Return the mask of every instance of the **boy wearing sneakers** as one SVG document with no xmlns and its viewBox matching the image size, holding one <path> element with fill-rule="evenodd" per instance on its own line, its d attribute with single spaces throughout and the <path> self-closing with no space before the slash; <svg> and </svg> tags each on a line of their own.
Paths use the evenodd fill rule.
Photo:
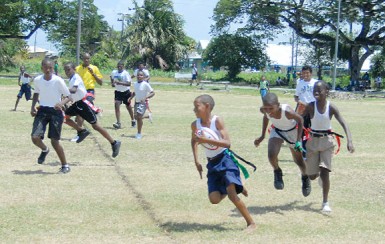
<svg viewBox="0 0 385 244">
<path fill-rule="evenodd" d="M 278 190 L 282 190 L 284 187 L 284 182 L 282 178 L 282 172 L 278 162 L 278 157 L 282 144 L 286 141 L 289 145 L 294 162 L 298 165 L 302 175 L 301 179 L 302 181 L 302 193 L 306 198 L 311 192 L 311 187 L 310 180 L 306 173 L 306 167 L 302 155 L 301 139 L 303 128 L 303 120 L 301 116 L 295 112 L 293 110 L 288 104 L 280 104 L 275 93 L 268 93 L 262 98 L 263 102 L 263 105 L 260 110 L 264 114 L 263 121 L 262 132 L 261 136 L 254 141 L 254 145 L 258 147 L 260 143 L 264 140 L 267 128 L 270 120 L 272 123 L 272 128 L 270 132 L 270 137 L 268 143 L 268 155 L 269 161 L 274 170 L 274 187 Z"/>
<path fill-rule="evenodd" d="M 70 172 L 70 168 L 67 163 L 63 147 L 61 146 L 60 141 L 62 126 L 64 118 L 63 111 L 61 110 L 62 106 L 70 100 L 70 93 L 63 79 L 53 74 L 53 61 L 49 59 L 44 59 L 41 64 L 43 74 L 35 78 L 35 88 L 31 108 L 31 116 L 34 117 L 33 127 L 31 137 L 33 143 L 42 150 L 37 162 L 40 164 L 44 163 L 46 157 L 49 152 L 49 148 L 44 144 L 43 139 L 48 124 L 49 127 L 48 132 L 48 136 L 51 140 L 51 144 L 58 156 L 62 166 L 59 171 L 59 173 L 66 173 Z M 38 110 L 34 107 L 39 100 L 40 106 Z M 62 100 L 62 95 L 65 98 Z"/>
<path fill-rule="evenodd" d="M 93 129 L 97 131 L 105 138 L 110 142 L 112 149 L 112 157 L 115 158 L 119 153 L 121 142 L 113 139 L 107 131 L 97 123 L 96 109 L 91 102 L 86 99 L 86 90 L 83 82 L 79 75 L 75 71 L 75 65 L 72 63 L 66 63 L 64 67 L 65 72 L 69 80 L 69 90 L 71 94 L 70 97 L 73 103 L 65 112 L 66 116 L 66 123 L 78 131 L 78 137 L 77 143 L 79 143 L 87 137 L 90 133 L 89 131 L 80 126 L 70 119 L 71 116 L 76 116 L 78 115 L 92 125 Z"/>
<path fill-rule="evenodd" d="M 129 72 L 124 69 L 124 64 L 121 60 L 117 65 L 117 70 L 113 70 L 110 76 L 112 86 L 115 87 L 115 113 L 117 122 L 113 124 L 113 128 L 119 129 L 121 128 L 120 113 L 120 106 L 122 103 L 125 104 L 126 108 L 129 113 L 131 120 L 131 125 L 133 128 L 136 126 L 136 122 L 134 118 L 133 111 L 131 104 L 127 102 L 131 95 L 130 89 L 131 83 L 131 78 Z"/>
<path fill-rule="evenodd" d="M 347 137 L 347 148 L 349 152 L 354 153 L 354 147 L 352 141 L 352 137 L 348 126 L 335 105 L 326 100 L 329 89 L 327 83 L 323 81 L 319 81 L 315 83 L 313 93 L 315 100 L 306 106 L 303 116 L 309 116 L 311 120 L 310 138 L 307 143 L 307 158 L 306 162 L 307 166 L 307 172 L 311 180 L 313 180 L 320 176 L 323 193 L 322 212 L 331 212 L 328 200 L 328 195 L 330 187 L 329 173 L 331 172 L 332 168 L 331 163 L 335 145 L 334 142 L 334 136 L 340 136 L 332 131 L 331 122 L 332 117 L 334 116 L 342 127 Z"/>
<path fill-rule="evenodd" d="M 135 101 L 134 112 L 135 118 L 137 121 L 137 133 L 135 137 L 137 139 L 141 139 L 142 137 L 141 130 L 142 132 L 143 121 L 144 115 L 146 111 L 147 107 L 146 106 L 146 100 L 152 98 L 155 94 L 153 89 L 148 82 L 145 82 L 145 73 L 142 71 L 138 71 L 137 74 L 137 81 L 134 85 L 134 91 L 128 101 L 129 104 L 134 97 L 135 97 Z"/>
</svg>

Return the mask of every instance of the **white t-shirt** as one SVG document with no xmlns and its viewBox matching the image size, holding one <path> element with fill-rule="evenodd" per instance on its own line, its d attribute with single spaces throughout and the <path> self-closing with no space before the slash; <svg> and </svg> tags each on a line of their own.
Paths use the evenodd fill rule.
<svg viewBox="0 0 385 244">
<path fill-rule="evenodd" d="M 111 78 L 114 80 L 124 83 L 130 84 L 131 83 L 131 79 L 130 75 L 128 71 L 124 70 L 123 70 L 120 74 L 118 70 L 113 70 L 111 74 Z M 126 86 L 117 84 L 116 86 L 115 84 L 116 91 L 123 92 L 130 90 L 130 86 Z"/>
<path fill-rule="evenodd" d="M 143 72 L 145 76 L 145 78 L 148 78 L 150 75 L 149 71 L 146 69 L 142 69 L 144 70 L 141 70 Z M 141 71 L 138 69 L 135 70 L 133 75 L 136 77 L 137 77 L 138 70 L 139 71 Z"/>
<path fill-rule="evenodd" d="M 313 91 L 314 85 L 317 81 L 316 79 L 312 78 L 311 80 L 307 82 L 302 79 L 298 80 L 296 88 L 296 92 L 295 95 L 299 97 L 299 101 L 306 103 L 309 103 L 315 101 L 314 94 L 313 96 Z"/>
<path fill-rule="evenodd" d="M 144 101 L 146 96 L 151 92 L 153 91 L 153 90 L 149 83 L 144 81 L 140 82 L 135 82 L 134 86 L 135 94 L 135 101 L 138 102 Z"/>
<path fill-rule="evenodd" d="M 56 104 L 61 102 L 62 96 L 62 95 L 66 97 L 71 95 L 70 94 L 69 90 L 64 81 L 61 77 L 52 74 L 52 78 L 48 81 L 44 79 L 44 75 L 37 76 L 34 81 L 35 87 L 34 93 L 38 93 L 39 95 L 39 104 L 42 106 L 50 107 L 54 107 Z"/>
<path fill-rule="evenodd" d="M 23 72 L 22 74 L 21 72 L 20 76 L 20 80 L 22 84 L 29 84 L 31 80 L 31 78 L 29 77 L 25 77 Z"/>
<path fill-rule="evenodd" d="M 83 82 L 83 81 L 80 76 L 76 73 L 69 79 L 69 87 L 70 89 L 75 86 L 77 86 L 77 88 L 76 93 L 70 95 L 70 96 L 74 102 L 81 100 L 84 98 L 87 92 L 87 91 Z"/>
</svg>

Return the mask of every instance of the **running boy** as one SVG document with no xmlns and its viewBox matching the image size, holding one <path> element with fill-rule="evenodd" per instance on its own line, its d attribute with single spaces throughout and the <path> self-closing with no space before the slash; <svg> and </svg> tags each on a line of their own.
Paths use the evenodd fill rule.
<svg viewBox="0 0 385 244">
<path fill-rule="evenodd" d="M 150 80 L 150 75 L 149 70 L 148 70 L 143 62 L 140 62 L 137 69 L 135 69 L 133 75 L 130 77 L 132 78 L 136 77 L 138 80 L 138 72 L 141 71 L 144 73 L 144 81 L 148 82 L 149 84 Z M 148 111 L 148 115 L 147 116 L 143 116 L 143 118 L 148 118 L 151 123 L 152 123 L 153 118 L 152 116 L 152 112 L 149 105 L 149 101 L 148 98 L 145 102 L 147 111 Z"/>
<path fill-rule="evenodd" d="M 31 137 L 33 143 L 42 150 L 42 151 L 37 161 L 39 165 L 44 162 L 46 157 L 49 152 L 49 148 L 44 144 L 43 139 L 48 124 L 49 128 L 47 137 L 51 139 L 51 144 L 55 150 L 60 160 L 62 166 L 60 169 L 59 173 L 66 173 L 70 172 L 70 168 L 67 163 L 63 147 L 60 145 L 60 141 L 63 119 L 64 121 L 63 111 L 61 110 L 62 106 L 70 100 L 69 97 L 70 93 L 63 79 L 53 74 L 53 61 L 49 59 L 45 59 L 41 62 L 43 74 L 35 78 L 35 88 L 31 108 L 31 116 L 34 117 L 33 127 Z M 38 110 L 34 107 L 39 100 L 40 107 Z M 62 100 L 62 95 L 65 98 Z"/>
<path fill-rule="evenodd" d="M 115 93 L 115 113 L 117 122 L 113 124 L 113 128 L 119 129 L 121 128 L 120 113 L 120 106 L 122 103 L 125 104 L 127 110 L 131 118 L 131 125 L 133 128 L 136 126 L 136 122 L 134 119 L 133 110 L 130 103 L 128 103 L 128 99 L 130 98 L 131 94 L 130 90 L 131 82 L 131 78 L 129 73 L 124 68 L 124 64 L 121 60 L 117 65 L 117 70 L 113 70 L 110 76 L 111 81 L 111 85 L 116 88 Z"/>
<path fill-rule="evenodd" d="M 247 191 L 243 186 L 241 181 L 239 168 L 231 158 L 227 149 L 230 148 L 231 142 L 227 131 L 224 125 L 223 119 L 211 114 L 214 107 L 215 103 L 212 97 L 208 95 L 200 95 L 194 101 L 194 112 L 197 118 L 197 120 L 191 123 L 192 134 L 191 143 L 195 164 L 201 179 L 203 170 L 198 158 L 198 145 L 202 143 L 208 143 L 219 147 L 215 150 L 205 150 L 208 159 L 207 170 L 209 199 L 212 204 L 217 204 L 223 200 L 227 195 L 240 212 L 246 221 L 247 225 L 246 230 L 250 231 L 256 228 L 256 225 L 243 201 L 238 196 L 239 193 L 243 193 L 247 197 Z M 214 131 L 218 136 L 219 140 L 208 139 L 207 137 L 197 135 L 196 131 L 203 127 L 207 127 Z"/>
<path fill-rule="evenodd" d="M 332 132 L 331 121 L 332 117 L 334 116 L 342 127 L 347 137 L 347 148 L 349 152 L 354 153 L 354 147 L 352 141 L 352 137 L 348 126 L 336 106 L 326 100 L 329 90 L 327 83 L 323 81 L 319 81 L 315 83 L 313 93 L 316 100 L 306 106 L 303 116 L 310 116 L 311 120 L 311 125 L 310 138 L 307 143 L 307 158 L 306 162 L 307 166 L 307 173 L 312 180 L 316 179 L 319 176 L 322 182 L 323 195 L 322 212 L 331 212 L 328 200 L 328 195 L 330 187 L 329 173 L 331 172 L 332 168 L 331 163 L 335 145 L 334 142 L 334 132 Z"/>
<path fill-rule="evenodd" d="M 128 101 L 129 104 L 134 97 L 135 97 L 135 101 L 134 112 L 135 118 L 137 121 L 137 133 L 135 137 L 137 139 L 141 139 L 142 137 L 142 133 L 141 135 L 142 130 L 143 122 L 144 115 L 146 111 L 146 100 L 152 98 L 155 94 L 153 89 L 148 82 L 144 82 L 145 78 L 145 75 L 143 71 L 138 71 L 137 74 L 137 81 L 134 85 L 134 91 Z"/>
<path fill-rule="evenodd" d="M 79 75 L 75 73 L 75 65 L 72 63 L 66 63 L 64 67 L 65 72 L 69 80 L 69 90 L 71 94 L 70 97 L 73 103 L 65 112 L 66 116 L 66 123 L 70 126 L 77 130 L 79 139 L 78 137 L 77 143 L 79 143 L 87 137 L 90 133 L 89 131 L 80 126 L 69 117 L 79 115 L 85 120 L 92 125 L 93 129 L 97 131 L 105 138 L 110 142 L 112 149 L 112 157 L 115 158 L 119 153 L 121 142 L 113 139 L 107 131 L 97 123 L 96 109 L 93 104 L 86 99 L 86 90 L 83 82 Z"/>
<path fill-rule="evenodd" d="M 302 193 L 306 198 L 311 192 L 311 186 L 309 177 L 306 174 L 306 166 L 303 159 L 302 154 L 301 140 L 303 127 L 303 120 L 301 116 L 295 112 L 293 110 L 288 104 L 280 104 L 275 93 L 267 93 L 263 98 L 263 105 L 260 110 L 264 114 L 263 121 L 262 132 L 261 136 L 254 141 L 254 145 L 258 147 L 260 143 L 264 140 L 269 121 L 269 119 L 272 123 L 272 127 L 268 144 L 268 155 L 269 161 L 274 170 L 274 187 L 278 190 L 282 190 L 284 187 L 284 182 L 282 178 L 282 172 L 278 162 L 278 155 L 280 151 L 282 143 L 285 141 L 289 144 L 290 150 L 294 161 L 298 166 L 302 175 Z"/>
<path fill-rule="evenodd" d="M 31 100 L 31 88 L 30 83 L 33 79 L 33 77 L 27 73 L 25 71 L 25 66 L 21 66 L 20 69 L 20 73 L 18 79 L 18 85 L 20 86 L 20 90 L 17 96 L 17 99 L 13 111 L 16 111 L 18 104 L 24 93 L 26 101 Z"/>
</svg>

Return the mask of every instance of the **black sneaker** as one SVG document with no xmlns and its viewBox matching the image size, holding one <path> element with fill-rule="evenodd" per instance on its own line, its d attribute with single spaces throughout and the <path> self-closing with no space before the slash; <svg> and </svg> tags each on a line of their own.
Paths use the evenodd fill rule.
<svg viewBox="0 0 385 244">
<path fill-rule="evenodd" d="M 116 129 L 121 129 L 121 123 L 117 122 L 113 124 L 113 127 Z"/>
<path fill-rule="evenodd" d="M 136 122 L 137 121 L 133 120 L 131 122 L 131 127 L 134 128 L 136 127 Z"/>
<path fill-rule="evenodd" d="M 78 138 L 76 142 L 77 143 L 79 143 L 83 141 L 90 133 L 88 130 L 85 129 L 83 130 L 78 133 Z"/>
<path fill-rule="evenodd" d="M 62 166 L 59 171 L 58 173 L 63 174 L 69 173 L 70 171 L 70 167 L 66 166 Z"/>
<path fill-rule="evenodd" d="M 305 196 L 306 197 L 310 195 L 311 191 L 311 184 L 310 179 L 307 175 L 303 175 L 302 178 L 302 192 L 303 196 Z"/>
<path fill-rule="evenodd" d="M 113 151 L 112 156 L 114 159 L 117 155 L 118 156 L 121 144 L 121 142 L 119 141 L 115 141 L 115 142 L 112 146 L 112 151 Z"/>
<path fill-rule="evenodd" d="M 49 151 L 48 147 L 46 152 L 42 151 L 39 157 L 38 158 L 38 162 L 37 160 L 38 164 L 44 164 L 42 163 L 46 160 L 45 159 L 49 152 Z"/>
<path fill-rule="evenodd" d="M 284 184 L 282 176 L 283 174 L 282 175 L 282 171 L 280 168 L 276 170 L 274 170 L 274 187 L 278 190 L 282 190 L 284 188 Z"/>
</svg>

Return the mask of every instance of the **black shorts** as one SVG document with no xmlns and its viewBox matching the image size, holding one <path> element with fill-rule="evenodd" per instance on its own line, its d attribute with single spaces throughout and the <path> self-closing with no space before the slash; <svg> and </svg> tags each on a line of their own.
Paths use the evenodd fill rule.
<svg viewBox="0 0 385 244">
<path fill-rule="evenodd" d="M 31 86 L 28 84 L 22 84 L 20 88 L 20 90 L 17 96 L 18 98 L 22 98 L 23 94 L 25 94 L 25 99 L 28 100 L 26 101 L 31 100 Z"/>
<path fill-rule="evenodd" d="M 120 101 L 120 102 L 125 104 L 126 105 L 131 105 L 128 103 L 128 99 L 131 97 L 131 93 L 130 90 L 128 90 L 124 92 L 116 91 L 115 89 L 115 101 Z"/>
<path fill-rule="evenodd" d="M 35 137 L 37 136 L 43 139 L 48 124 L 49 126 L 48 135 L 48 139 L 49 138 L 57 140 L 60 140 L 62 127 L 63 122 L 64 118 L 63 112 L 60 110 L 56 110 L 52 107 L 48 107 L 40 106 L 40 107 L 34 119 L 32 132 L 31 136 Z"/>
<path fill-rule="evenodd" d="M 78 115 L 80 116 L 89 123 L 91 124 L 95 124 L 97 121 L 97 117 L 95 111 L 89 106 L 84 102 L 81 100 L 80 100 L 71 105 L 70 107 L 66 109 L 65 114 L 69 116 L 74 116 Z"/>
</svg>

